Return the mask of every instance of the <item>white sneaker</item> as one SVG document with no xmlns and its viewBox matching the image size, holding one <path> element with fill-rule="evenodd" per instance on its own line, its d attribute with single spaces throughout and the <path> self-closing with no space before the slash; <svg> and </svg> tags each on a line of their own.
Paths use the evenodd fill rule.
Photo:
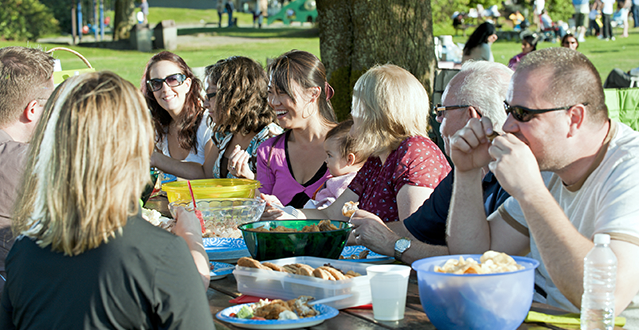
<svg viewBox="0 0 639 330">
<path fill-rule="evenodd" d="M 610 38 L 612 39 L 610 40 L 615 41 L 616 40 L 614 36 Z"/>
<path fill-rule="evenodd" d="M 584 37 L 582 36 L 581 35 L 578 39 L 578 42 L 582 43 L 580 42 L 585 42 L 586 41 Z"/>
</svg>

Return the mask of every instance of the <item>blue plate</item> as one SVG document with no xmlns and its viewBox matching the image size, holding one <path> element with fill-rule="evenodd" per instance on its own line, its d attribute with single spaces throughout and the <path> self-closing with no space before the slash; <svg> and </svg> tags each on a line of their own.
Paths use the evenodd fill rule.
<svg viewBox="0 0 639 330">
<path fill-rule="evenodd" d="M 370 251 L 366 259 L 351 259 L 347 258 L 353 255 L 358 256 L 362 251 L 367 249 L 366 247 L 359 245 L 355 246 L 345 246 L 341 254 L 345 258 L 338 260 L 344 261 L 364 263 L 392 263 L 395 259 L 392 257 L 383 255 Z"/>
<path fill-rule="evenodd" d="M 220 260 L 232 262 L 237 261 L 237 259 L 244 257 L 251 257 L 243 238 L 221 238 L 217 237 L 215 238 L 203 238 L 203 243 L 210 260 Z"/>
<path fill-rule="evenodd" d="M 211 261 L 210 264 L 212 268 L 210 272 L 210 280 L 215 280 L 220 279 L 225 277 L 232 272 L 235 268 L 235 266 L 227 263 L 218 262 L 214 261 Z"/>
<path fill-rule="evenodd" d="M 294 320 L 261 320 L 241 319 L 229 316 L 232 313 L 236 313 L 245 305 L 254 305 L 252 304 L 244 304 L 226 308 L 215 315 L 219 320 L 230 323 L 238 327 L 252 329 L 293 329 L 310 327 L 324 322 L 324 320 L 332 318 L 338 315 L 339 311 L 332 307 L 326 305 L 320 304 L 314 306 L 319 313 L 318 315 L 311 317 Z"/>
</svg>

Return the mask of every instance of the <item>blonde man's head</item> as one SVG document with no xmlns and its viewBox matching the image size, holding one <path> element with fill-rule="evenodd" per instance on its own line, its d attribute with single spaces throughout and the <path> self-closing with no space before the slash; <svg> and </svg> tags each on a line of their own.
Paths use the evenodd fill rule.
<svg viewBox="0 0 639 330">
<path fill-rule="evenodd" d="M 370 69 L 359 78 L 354 87 L 352 109 L 352 115 L 355 123 L 354 136 L 356 140 L 356 145 L 355 149 L 376 156 L 396 149 L 402 141 L 411 136 L 428 136 L 429 97 L 422 84 L 410 72 L 396 65 L 387 64 L 385 65 L 378 65 Z"/>
<path fill-rule="evenodd" d="M 128 217 L 138 212 L 138 200 L 145 185 L 149 182 L 149 161 L 153 138 L 153 130 L 144 98 L 132 84 L 113 73 L 107 71 L 80 75 L 70 78 L 58 87 L 47 103 L 43 115 L 32 140 L 27 165 L 24 176 L 24 184 L 17 203 L 14 222 L 14 233 L 23 234 L 36 240 L 41 247 L 51 246 L 53 251 L 61 251 L 68 255 L 77 255 L 105 243 L 125 225 Z"/>
</svg>

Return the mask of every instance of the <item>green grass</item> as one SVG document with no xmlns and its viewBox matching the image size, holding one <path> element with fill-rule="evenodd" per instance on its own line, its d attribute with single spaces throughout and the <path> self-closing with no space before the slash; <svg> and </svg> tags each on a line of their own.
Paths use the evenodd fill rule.
<svg viewBox="0 0 639 330">
<path fill-rule="evenodd" d="M 177 25 L 195 25 L 208 23 L 217 25 L 218 21 L 218 15 L 217 10 L 213 7 L 213 3 L 211 0 L 211 4 L 212 9 L 193 9 L 177 8 L 149 7 L 149 12 L 148 21 L 153 26 L 162 20 L 171 19 L 175 21 Z M 233 18 L 237 17 L 239 26 L 252 25 L 253 19 L 252 14 L 233 11 Z M 224 13 L 222 20 L 222 26 L 225 26 L 228 21 L 228 16 Z"/>
<path fill-rule="evenodd" d="M 267 40 L 267 42 L 254 42 L 234 44 L 206 45 L 195 43 L 180 44 L 176 53 L 183 57 L 191 67 L 201 67 L 214 63 L 220 59 L 236 55 L 248 56 L 265 65 L 267 58 L 274 58 L 291 49 L 305 50 L 319 56 L 319 41 L 317 29 L 293 27 L 259 29 L 241 28 L 207 28 L 203 30 L 190 30 L 189 34 L 197 36 L 207 35 L 230 36 L 253 38 L 257 41 Z M 590 36 L 578 49 L 590 59 L 598 70 L 603 80 L 613 68 L 620 68 L 626 71 L 639 65 L 636 60 L 639 52 L 639 29 L 631 29 L 629 38 L 619 38 L 620 30 L 616 29 L 617 40 L 607 42 Z M 83 54 L 97 70 L 112 70 L 139 87 L 144 67 L 152 54 L 137 52 L 75 46 L 66 46 Z M 492 45 L 495 61 L 506 64 L 510 58 L 521 51 L 520 43 L 499 41 Z M 62 65 L 65 70 L 82 68 L 86 67 L 75 55 L 58 50 L 54 55 L 62 60 Z M 60 45 L 4 41 L 0 41 L 0 47 L 12 45 L 29 46 L 39 46 L 44 49 L 50 49 Z M 544 43 L 539 43 L 538 48 L 559 47 L 558 43 Z M 455 42 L 464 43 L 466 38 L 459 36 L 454 38 Z"/>
</svg>

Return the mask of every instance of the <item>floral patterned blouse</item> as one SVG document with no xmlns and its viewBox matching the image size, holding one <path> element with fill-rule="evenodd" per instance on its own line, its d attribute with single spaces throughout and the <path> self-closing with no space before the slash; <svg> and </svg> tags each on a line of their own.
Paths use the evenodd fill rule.
<svg viewBox="0 0 639 330">
<path fill-rule="evenodd" d="M 401 188 L 406 184 L 434 189 L 447 175 L 451 171 L 451 167 L 439 147 L 426 137 L 420 136 L 406 138 L 396 150 L 392 152 L 383 164 L 379 157 L 370 157 L 348 187 L 359 196 L 359 208 L 378 215 L 384 222 L 399 221 L 396 197 Z"/>
</svg>

